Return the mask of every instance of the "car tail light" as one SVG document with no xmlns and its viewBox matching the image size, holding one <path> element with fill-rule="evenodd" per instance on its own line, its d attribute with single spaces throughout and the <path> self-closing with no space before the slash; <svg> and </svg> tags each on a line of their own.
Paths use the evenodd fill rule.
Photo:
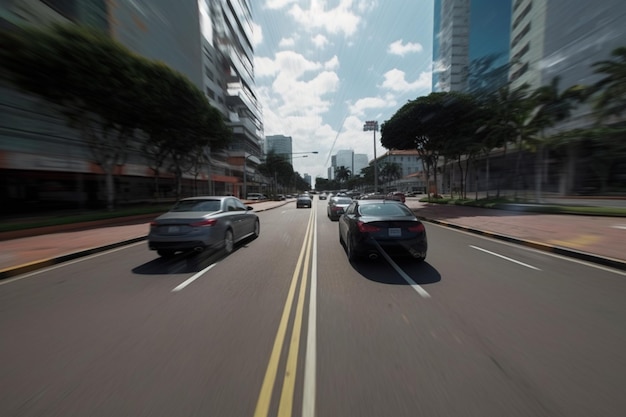
<svg viewBox="0 0 626 417">
<path fill-rule="evenodd" d="M 330 209 L 333 211 L 343 211 L 343 208 L 342 207 L 334 206 Z"/>
<path fill-rule="evenodd" d="M 208 227 L 213 226 L 217 223 L 217 219 L 204 219 L 204 220 L 197 222 L 191 223 L 190 226 L 195 227 Z"/>
<path fill-rule="evenodd" d="M 425 227 L 422 223 L 418 223 L 418 224 L 409 227 L 407 231 L 421 233 L 425 231 Z"/>
<path fill-rule="evenodd" d="M 359 231 L 363 233 L 374 232 L 380 231 L 382 229 L 378 227 L 370 224 L 369 224 L 359 221 L 357 224 Z"/>
</svg>

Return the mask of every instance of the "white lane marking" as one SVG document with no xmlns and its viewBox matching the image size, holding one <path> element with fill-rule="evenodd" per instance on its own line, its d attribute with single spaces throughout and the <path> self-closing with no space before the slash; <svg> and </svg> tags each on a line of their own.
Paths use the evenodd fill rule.
<svg viewBox="0 0 626 417">
<path fill-rule="evenodd" d="M 313 241 L 313 250 L 311 266 L 311 283 L 309 297 L 307 333 L 303 390 L 303 394 L 302 417 L 315 417 L 316 377 L 316 328 L 317 268 L 317 207 L 314 210 L 315 219 Z"/>
<path fill-rule="evenodd" d="M 65 262 L 59 264 L 44 268 L 11 278 L 0 281 L 0 285 L 4 285 L 30 277 L 43 273 L 88 260 L 115 252 L 123 250 L 129 247 L 141 245 L 145 245 L 145 241 L 138 242 L 105 251 L 97 253 Z"/>
<path fill-rule="evenodd" d="M 610 227 L 620 229 L 626 230 L 626 225 L 614 225 Z"/>
<path fill-rule="evenodd" d="M 626 276 L 626 271 L 622 271 L 617 269 L 578 259 L 559 254 L 548 252 L 533 248 L 528 247 L 520 244 L 507 242 L 487 236 L 480 235 L 462 230 L 456 229 L 433 223 L 428 223 L 428 225 L 463 234 L 502 245 L 527 251 L 537 254 L 559 259 L 565 261 L 571 262 L 619 275 Z"/>
<path fill-rule="evenodd" d="M 516 260 L 494 252 L 478 247 L 473 245 L 469 245 L 470 247 L 475 249 L 492 255 L 523 266 L 531 269 L 538 270 L 542 270 L 533 266 Z"/>
<path fill-rule="evenodd" d="M 379 252 L 404 280 L 420 295 L 424 298 L 431 298 L 430 294 L 419 285 L 398 266 L 376 241 L 373 242 L 377 247 Z"/>
<path fill-rule="evenodd" d="M 171 291 L 175 292 L 179 291 L 183 289 L 201 276 L 218 264 L 216 263 L 210 265 L 206 268 L 198 272 L 194 275 L 180 284 Z"/>
</svg>

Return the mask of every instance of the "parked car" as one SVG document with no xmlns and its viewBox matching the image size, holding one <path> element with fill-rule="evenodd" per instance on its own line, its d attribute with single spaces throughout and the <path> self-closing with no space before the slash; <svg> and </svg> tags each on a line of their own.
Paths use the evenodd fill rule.
<svg viewBox="0 0 626 417">
<path fill-rule="evenodd" d="M 403 192 L 395 191 L 387 194 L 386 198 L 395 200 L 400 201 L 403 203 L 405 203 L 406 199 L 406 197 L 404 193 Z"/>
<path fill-rule="evenodd" d="M 311 208 L 312 206 L 312 200 L 310 196 L 308 195 L 300 195 L 297 197 L 296 206 L 298 208 Z"/>
<path fill-rule="evenodd" d="M 267 196 L 261 193 L 248 193 L 246 197 L 247 200 L 254 201 L 267 200 Z"/>
<path fill-rule="evenodd" d="M 400 256 L 411 257 L 421 262 L 426 258 L 427 250 L 427 238 L 424 225 L 406 205 L 396 200 L 355 200 L 346 210 L 339 220 L 339 237 L 346 250 L 348 257 L 351 261 L 364 256 L 375 259 L 380 256 L 380 248 L 391 256 Z"/>
<path fill-rule="evenodd" d="M 327 209 L 327 214 L 328 218 L 332 221 L 337 221 L 341 215 L 345 210 L 353 201 L 350 197 L 342 197 L 336 196 L 338 197 L 332 197 L 328 200 Z"/>
<path fill-rule="evenodd" d="M 166 213 L 158 217 L 150 223 L 150 230 L 147 238 L 149 249 L 154 250 L 162 257 L 169 257 L 180 251 L 192 251 L 201 252 L 206 249 L 215 250 L 224 249 L 227 254 L 232 252 L 235 244 L 249 237 L 257 238 L 260 231 L 260 224 L 258 216 L 252 212 L 253 208 L 245 205 L 237 198 L 230 196 L 204 196 L 181 199 Z"/>
</svg>

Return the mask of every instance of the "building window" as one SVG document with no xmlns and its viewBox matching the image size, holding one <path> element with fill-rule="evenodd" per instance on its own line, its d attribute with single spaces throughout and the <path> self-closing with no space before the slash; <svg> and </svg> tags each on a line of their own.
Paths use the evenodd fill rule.
<svg viewBox="0 0 626 417">
<path fill-rule="evenodd" d="M 515 29 L 527 15 L 528 15 L 532 8 L 532 2 L 528 4 L 528 5 L 518 16 L 513 24 L 513 29 Z"/>
<path fill-rule="evenodd" d="M 512 62 L 514 63 L 518 61 L 529 51 L 530 47 L 530 42 L 527 42 L 525 46 L 512 57 Z"/>
<path fill-rule="evenodd" d="M 206 94 L 209 98 L 214 100 L 215 98 L 215 94 L 211 89 L 207 87 L 206 90 Z"/>
<path fill-rule="evenodd" d="M 511 48 L 514 48 L 521 40 L 524 36 L 530 32 L 531 27 L 531 23 L 529 22 L 515 37 L 511 45 Z"/>
<path fill-rule="evenodd" d="M 529 65 L 527 61 L 522 67 L 513 73 L 512 73 L 511 77 L 511 81 L 514 81 L 520 77 L 525 73 L 528 71 Z"/>
</svg>

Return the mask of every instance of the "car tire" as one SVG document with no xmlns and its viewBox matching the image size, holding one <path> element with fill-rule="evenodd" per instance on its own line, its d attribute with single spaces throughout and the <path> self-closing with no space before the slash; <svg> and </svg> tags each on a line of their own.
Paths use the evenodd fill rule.
<svg viewBox="0 0 626 417">
<path fill-rule="evenodd" d="M 259 236 L 260 232 L 260 223 L 258 219 L 257 219 L 254 224 L 253 237 L 256 238 Z"/>
<path fill-rule="evenodd" d="M 232 230 L 228 229 L 225 234 L 224 237 L 224 250 L 226 254 L 231 254 L 234 248 L 234 239 Z"/>
<path fill-rule="evenodd" d="M 158 255 L 164 258 L 168 258 L 174 256 L 175 252 L 172 250 L 159 249 L 157 252 Z"/>
</svg>

